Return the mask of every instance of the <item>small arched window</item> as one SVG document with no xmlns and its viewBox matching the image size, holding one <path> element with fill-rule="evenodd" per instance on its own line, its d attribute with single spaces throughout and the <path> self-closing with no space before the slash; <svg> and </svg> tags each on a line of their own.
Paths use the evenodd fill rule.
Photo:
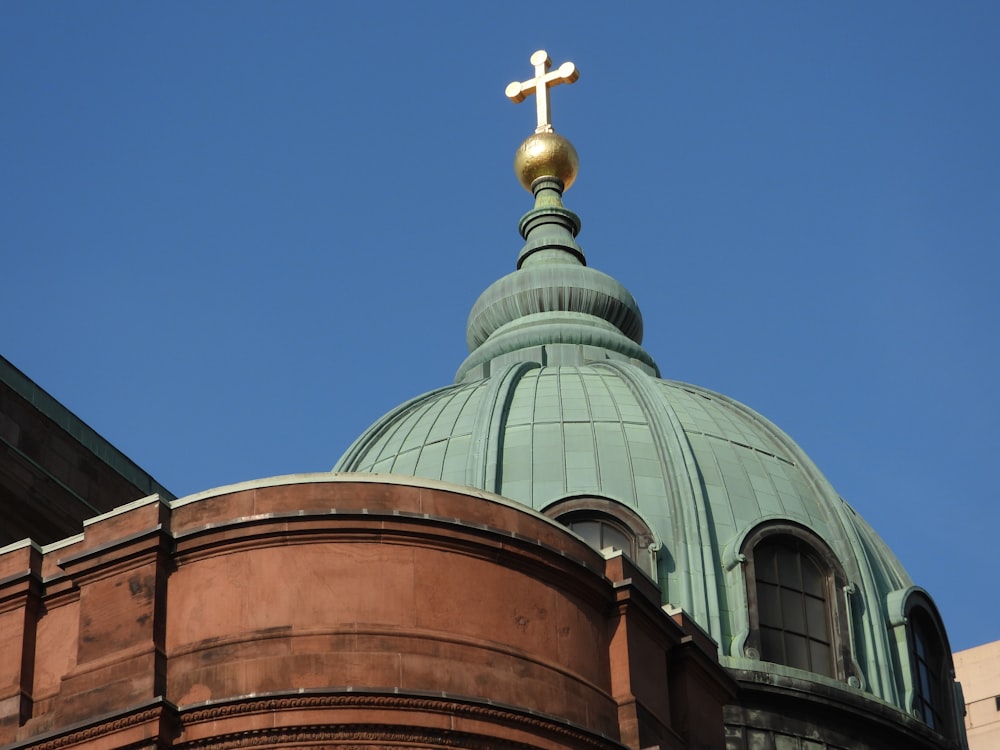
<svg viewBox="0 0 1000 750">
<path fill-rule="evenodd" d="M 561 523 L 580 536 L 591 546 L 599 551 L 610 548 L 620 550 L 655 580 L 655 552 L 657 548 L 651 530 L 634 511 L 615 501 L 601 497 L 586 496 L 563 499 L 546 508 L 545 514 Z"/>
<path fill-rule="evenodd" d="M 558 517 L 559 521 L 580 536 L 591 546 L 599 550 L 610 548 L 622 551 L 632 559 L 636 559 L 636 538 L 634 533 L 629 529 L 610 517 L 605 516 L 589 511 L 577 511 Z"/>
<path fill-rule="evenodd" d="M 924 589 L 914 586 L 890 592 L 887 598 L 889 621 L 898 650 L 897 654 L 901 668 L 898 673 L 900 689 L 904 691 L 907 706 L 912 714 L 938 733 L 952 739 L 961 733 L 962 706 L 955 689 L 955 677 L 949 642 L 937 607 Z"/>
<path fill-rule="evenodd" d="M 931 728 L 943 733 L 947 725 L 946 706 L 945 660 L 936 630 L 926 611 L 916 607 L 911 613 L 911 660 L 914 684 L 913 710 L 915 714 Z"/>
<path fill-rule="evenodd" d="M 909 663 L 909 686 L 907 690 L 912 713 L 935 731 L 948 737 L 955 737 L 962 716 L 954 694 L 954 671 L 948 639 L 935 605 L 924 590 L 913 587 L 902 593 L 903 608 L 893 623 L 894 627 L 905 629 L 906 659 Z"/>
<path fill-rule="evenodd" d="M 803 528 L 790 524 L 773 524 L 759 528 L 750 534 L 744 544 L 750 627 L 744 653 L 764 660 L 838 679 L 847 679 L 851 661 L 846 642 L 846 608 L 843 598 L 844 574 L 832 552 L 814 535 Z"/>
</svg>

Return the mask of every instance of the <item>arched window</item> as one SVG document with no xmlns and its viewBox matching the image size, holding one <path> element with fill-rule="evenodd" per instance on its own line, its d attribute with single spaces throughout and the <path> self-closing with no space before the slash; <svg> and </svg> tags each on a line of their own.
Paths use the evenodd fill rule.
<svg viewBox="0 0 1000 750">
<path fill-rule="evenodd" d="M 910 614 L 911 634 L 911 661 L 914 685 L 913 712 L 931 728 L 943 733 L 948 725 L 946 710 L 946 663 L 936 628 L 926 611 L 921 608 L 914 608 Z"/>
<path fill-rule="evenodd" d="M 912 714 L 938 733 L 953 739 L 960 733 L 963 712 L 961 702 L 955 690 L 955 678 L 950 646 L 937 607 L 924 589 L 914 586 L 889 592 L 886 600 L 890 626 L 896 644 L 899 661 L 899 687 L 904 691 L 907 705 Z"/>
<path fill-rule="evenodd" d="M 917 586 L 891 593 L 888 602 L 892 626 L 896 634 L 903 663 L 908 663 L 906 693 L 912 713 L 937 732 L 948 737 L 954 737 L 961 722 L 961 708 L 954 691 L 954 671 L 949 643 L 937 609 L 929 595 Z"/>
<path fill-rule="evenodd" d="M 591 546 L 599 550 L 610 548 L 621 550 L 632 559 L 636 559 L 636 538 L 634 533 L 629 529 L 610 517 L 597 514 L 591 511 L 577 511 L 558 517 L 559 521 L 580 536 Z"/>
<path fill-rule="evenodd" d="M 750 656 L 838 679 L 847 679 L 851 661 L 846 642 L 846 607 L 843 598 L 844 575 L 835 557 L 822 541 L 805 529 L 794 524 L 771 524 L 757 529 L 748 536 L 744 544 L 750 628 L 744 651 Z"/>
<path fill-rule="evenodd" d="M 828 573 L 807 547 L 796 539 L 788 537 L 770 537 L 754 549 L 760 655 L 762 659 L 830 676 L 834 674 L 832 655 L 832 637 L 827 579 Z"/>
<path fill-rule="evenodd" d="M 657 548 L 652 532 L 635 512 L 618 502 L 601 497 L 586 496 L 563 499 L 546 508 L 545 514 L 563 524 L 580 536 L 589 544 L 599 551 L 609 548 L 620 550 L 655 580 L 655 552 Z"/>
</svg>

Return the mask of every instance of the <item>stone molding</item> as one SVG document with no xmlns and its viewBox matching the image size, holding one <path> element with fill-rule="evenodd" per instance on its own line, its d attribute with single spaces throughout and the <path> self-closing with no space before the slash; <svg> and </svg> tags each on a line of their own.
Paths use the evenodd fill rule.
<svg viewBox="0 0 1000 750">
<path fill-rule="evenodd" d="M 533 746 L 503 740 L 482 738 L 463 733 L 440 730 L 420 730 L 413 728 L 397 730 L 376 726 L 355 727 L 350 729 L 316 726 L 257 730 L 174 746 L 188 750 L 230 750 L 255 747 L 272 747 L 276 745 L 305 746 L 324 746 L 334 742 L 339 750 L 395 750 L 402 747 L 443 748 L 457 747 L 466 750 L 494 750 L 498 748 L 509 748 L 513 750 L 534 750 Z"/>
<path fill-rule="evenodd" d="M 962 746 L 958 740 L 945 738 L 917 719 L 857 688 L 773 673 L 730 667 L 726 670 L 739 683 L 740 693 L 738 705 L 729 704 L 725 710 L 725 720 L 730 732 L 759 732 L 807 738 L 815 726 L 825 727 L 827 741 L 837 741 L 860 750 L 905 747 L 914 750 L 959 750 Z"/>
<path fill-rule="evenodd" d="M 340 709 L 373 709 L 399 711 L 401 717 L 423 712 L 524 728 L 534 734 L 557 738 L 559 742 L 581 750 L 609 750 L 622 748 L 619 743 L 563 721 L 495 705 L 487 706 L 446 697 L 440 698 L 364 693 L 349 694 L 275 697 L 227 702 L 223 704 L 180 711 L 184 727 L 262 713 L 276 713 L 305 710 Z M 457 747 L 487 750 L 491 748 L 534 748 L 538 745 L 500 739 L 496 736 L 484 737 L 475 733 L 416 726 L 410 720 L 404 725 L 365 722 L 358 724 L 317 724 L 271 727 L 178 742 L 174 747 L 218 750 L 274 744 L 302 742 L 337 742 L 339 747 L 348 742 L 359 741 L 358 747 L 370 748 L 380 742 L 421 746 Z"/>
<path fill-rule="evenodd" d="M 72 747 L 92 740 L 96 740 L 120 731 L 140 726 L 163 718 L 164 708 L 162 705 L 114 718 L 106 718 L 89 726 L 38 742 L 29 741 L 11 746 L 11 748 L 29 748 L 33 750 L 59 750 L 63 748 Z"/>
</svg>

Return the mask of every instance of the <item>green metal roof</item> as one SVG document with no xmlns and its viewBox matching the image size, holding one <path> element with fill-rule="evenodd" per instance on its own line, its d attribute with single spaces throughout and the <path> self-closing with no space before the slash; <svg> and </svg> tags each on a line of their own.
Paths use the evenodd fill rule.
<svg viewBox="0 0 1000 750">
<path fill-rule="evenodd" d="M 667 603 L 681 607 L 718 642 L 724 661 L 740 668 L 782 671 L 788 668 L 747 659 L 742 649 L 751 624 L 740 547 L 749 533 L 765 520 L 792 522 L 812 531 L 830 547 L 848 577 L 852 657 L 862 677 L 856 688 L 904 710 L 913 677 L 901 664 L 898 603 L 914 586 L 898 560 L 878 536 L 837 493 L 801 449 L 771 422 L 737 401 L 696 386 L 660 379 L 655 362 L 642 347 L 642 318 L 634 299 L 615 279 L 589 268 L 575 238 L 580 221 L 561 205 L 562 184 L 543 177 L 534 184 L 536 204 L 520 223 L 526 243 L 515 272 L 493 284 L 481 295 L 468 319 L 467 340 L 471 353 L 459 369 L 455 384 L 421 395 L 383 416 L 359 437 L 334 467 L 334 471 L 410 475 L 486 490 L 542 511 L 563 499 L 593 495 L 625 505 L 641 517 L 657 538 L 657 577 Z"/>
<path fill-rule="evenodd" d="M 742 567 L 735 564 L 744 536 L 765 519 L 781 519 L 801 524 L 829 543 L 865 601 L 860 622 L 863 636 L 872 641 L 861 651 L 873 660 L 864 673 L 883 674 L 888 666 L 886 598 L 890 592 L 913 585 L 902 566 L 878 537 L 837 494 L 806 455 L 782 431 L 748 407 L 704 388 L 655 378 L 634 365 L 610 362 L 555 366 L 518 363 L 489 378 L 432 391 L 390 412 L 362 435 L 333 470 L 417 476 L 495 492 L 540 511 L 568 496 L 598 496 L 618 501 L 635 511 L 656 535 L 660 548 L 657 575 L 667 601 L 684 609 L 719 642 L 723 655 L 737 656 L 749 626 Z M 894 688 L 887 683 L 883 697 L 890 698 Z"/>
</svg>

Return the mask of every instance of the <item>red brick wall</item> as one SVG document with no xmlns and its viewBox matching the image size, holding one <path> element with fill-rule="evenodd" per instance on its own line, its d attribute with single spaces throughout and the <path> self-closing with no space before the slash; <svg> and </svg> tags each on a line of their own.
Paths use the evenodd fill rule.
<svg viewBox="0 0 1000 750">
<path fill-rule="evenodd" d="M 89 524 L 83 539 L 41 555 L 32 547 L 0 555 L 0 570 L 36 572 L 10 578 L 0 625 L 0 742 L 22 741 L 28 746 L 111 747 L 156 740 L 160 747 L 323 744 L 562 748 L 719 747 L 705 737 L 722 737 L 722 705 L 727 684 L 710 647 L 677 671 L 685 680 L 717 686 L 699 694 L 698 722 L 714 717 L 714 727 L 692 727 L 671 709 L 670 696 L 685 688 L 669 675 L 672 651 L 695 647 L 680 626 L 660 610 L 657 588 L 622 558 L 605 559 L 553 522 L 515 504 L 450 489 L 330 475 L 312 475 L 222 490 L 193 502 L 162 503 L 155 498 Z"/>
</svg>

